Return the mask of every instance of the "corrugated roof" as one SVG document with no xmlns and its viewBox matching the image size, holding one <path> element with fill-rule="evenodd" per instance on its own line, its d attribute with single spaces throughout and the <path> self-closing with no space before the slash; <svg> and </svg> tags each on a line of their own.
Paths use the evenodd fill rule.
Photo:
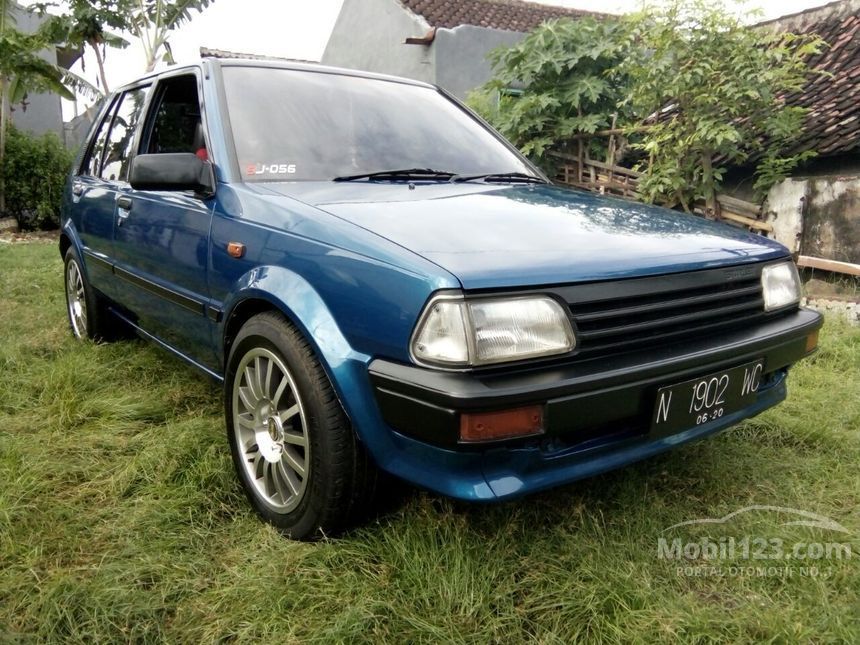
<svg viewBox="0 0 860 645">
<path fill-rule="evenodd" d="M 587 11 L 518 0 L 400 0 L 401 4 L 411 12 L 422 17 L 431 27 L 451 29 L 463 25 L 469 25 L 510 31 L 529 32 L 547 20 L 558 18 L 574 18 L 588 15 L 595 16 L 607 15 Z"/>
</svg>

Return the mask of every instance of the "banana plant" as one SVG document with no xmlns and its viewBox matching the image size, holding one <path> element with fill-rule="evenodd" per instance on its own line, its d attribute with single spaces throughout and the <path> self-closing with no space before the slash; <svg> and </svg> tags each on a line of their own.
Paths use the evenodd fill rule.
<svg viewBox="0 0 860 645">
<path fill-rule="evenodd" d="M 45 19 L 44 30 L 50 34 L 52 41 L 61 42 L 70 47 L 81 48 L 89 47 L 93 51 L 98 68 L 98 77 L 102 92 L 108 94 L 110 90 L 105 71 L 104 61 L 108 47 L 122 49 L 129 47 L 129 42 L 117 32 L 129 31 L 130 27 L 128 9 L 122 0 L 65 0 L 31 4 L 32 9 Z"/>
<path fill-rule="evenodd" d="M 5 212 L 5 184 L 3 177 L 7 132 L 11 106 L 24 100 L 30 92 L 51 92 L 73 101 L 75 90 L 90 95 L 99 91 L 82 78 L 43 59 L 40 54 L 47 48 L 55 45 L 47 31 L 41 29 L 31 34 L 22 32 L 15 27 L 15 19 L 13 11 L 16 6 L 12 0 L 0 0 L 0 215 Z"/>
<path fill-rule="evenodd" d="M 160 60 L 170 64 L 174 62 L 168 38 L 173 30 L 191 20 L 195 14 L 203 11 L 215 1 L 213 0 L 123 0 L 119 3 L 124 7 L 129 21 L 130 29 L 142 44 L 146 59 L 146 72 L 152 71 Z"/>
</svg>

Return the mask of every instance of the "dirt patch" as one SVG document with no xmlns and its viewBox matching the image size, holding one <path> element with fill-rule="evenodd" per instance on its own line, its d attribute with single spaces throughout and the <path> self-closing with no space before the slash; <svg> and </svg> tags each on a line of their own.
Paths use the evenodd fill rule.
<svg viewBox="0 0 860 645">
<path fill-rule="evenodd" d="M 843 317 L 851 326 L 860 326 L 860 302 L 854 302 L 847 300 L 819 298 L 811 298 L 802 300 L 802 305 L 807 306 L 820 312 L 825 314 Z"/>
<path fill-rule="evenodd" d="M 50 231 L 38 231 L 28 232 L 6 233 L 0 234 L 0 244 L 31 243 L 29 242 L 52 243 L 56 243 L 59 238 L 59 230 L 54 230 Z"/>
</svg>

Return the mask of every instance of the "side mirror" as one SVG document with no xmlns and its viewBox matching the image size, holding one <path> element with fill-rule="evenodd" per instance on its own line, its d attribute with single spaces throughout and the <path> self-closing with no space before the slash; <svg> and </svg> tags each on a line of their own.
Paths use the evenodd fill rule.
<svg viewBox="0 0 860 645">
<path fill-rule="evenodd" d="M 164 154 L 145 154 L 136 156 L 133 160 L 130 172 L 129 182 L 135 190 L 152 190 L 173 191 L 192 190 L 203 196 L 212 196 L 215 191 L 215 181 L 212 163 L 202 160 L 193 153 L 166 153 Z"/>
</svg>

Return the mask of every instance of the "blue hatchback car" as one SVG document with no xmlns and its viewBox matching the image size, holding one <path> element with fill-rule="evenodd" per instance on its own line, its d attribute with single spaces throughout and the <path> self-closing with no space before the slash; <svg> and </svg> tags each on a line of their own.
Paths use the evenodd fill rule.
<svg viewBox="0 0 860 645">
<path fill-rule="evenodd" d="M 821 317 L 799 307 L 800 283 L 787 249 L 763 237 L 703 219 L 554 186 L 496 132 L 442 90 L 419 82 L 322 67 L 235 60 L 209 61 L 142 78 L 114 93 L 106 102 L 67 184 L 61 240 L 70 327 L 78 338 L 109 339 L 119 325 L 130 328 L 223 383 L 227 433 L 237 475 L 259 515 L 297 539 L 327 534 L 355 523 L 367 509 L 383 472 L 454 498 L 479 501 L 507 499 L 606 471 L 729 427 L 784 400 L 788 367 L 815 349 Z"/>
</svg>

